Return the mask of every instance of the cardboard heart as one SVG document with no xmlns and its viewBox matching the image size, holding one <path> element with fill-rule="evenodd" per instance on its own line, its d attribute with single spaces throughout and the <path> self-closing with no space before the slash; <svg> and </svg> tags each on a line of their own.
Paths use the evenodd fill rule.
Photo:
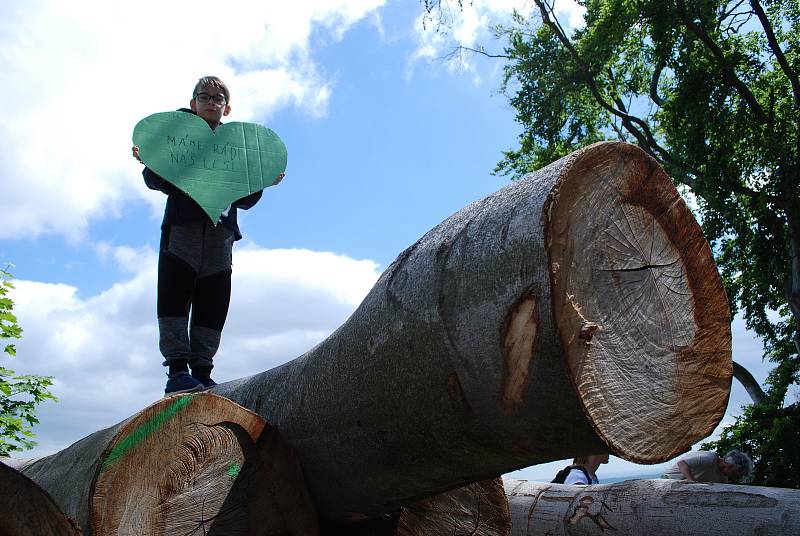
<svg viewBox="0 0 800 536">
<path fill-rule="evenodd" d="M 203 119 L 191 113 L 176 111 L 153 114 L 139 121 L 133 130 L 133 144 L 139 147 L 139 157 L 152 170 L 188 195 L 199 204 L 216 225 L 220 216 L 234 201 L 272 185 L 286 168 L 287 154 L 285 145 L 273 131 L 255 123 L 235 122 L 223 124 L 212 130 Z"/>
</svg>

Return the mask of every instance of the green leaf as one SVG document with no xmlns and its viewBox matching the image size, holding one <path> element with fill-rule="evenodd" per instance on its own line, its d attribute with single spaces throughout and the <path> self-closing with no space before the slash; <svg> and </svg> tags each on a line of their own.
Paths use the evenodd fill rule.
<svg viewBox="0 0 800 536">
<path fill-rule="evenodd" d="M 52 376 L 26 375 L 18 375 L 12 370 L 0 366 L 0 456 L 7 456 L 11 453 L 29 449 L 35 447 L 33 428 L 39 421 L 36 415 L 36 407 L 46 400 L 58 401 L 48 388 L 54 383 Z M 10 312 L 13 308 L 13 303 L 9 298 L 4 297 L 0 299 L 0 339 L 20 339 L 23 330 L 17 323 L 17 317 Z M 7 270 L 0 270 L 0 296 L 6 295 L 8 289 L 12 288 L 11 275 Z M 4 354 L 10 357 L 16 356 L 16 346 L 7 342 L 4 346 Z"/>
</svg>

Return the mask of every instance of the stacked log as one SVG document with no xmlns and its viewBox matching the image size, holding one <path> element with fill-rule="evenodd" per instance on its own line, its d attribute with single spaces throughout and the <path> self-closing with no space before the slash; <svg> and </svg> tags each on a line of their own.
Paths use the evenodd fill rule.
<svg viewBox="0 0 800 536">
<path fill-rule="evenodd" d="M 267 425 L 263 418 L 221 397 L 210 394 L 189 394 L 164 398 L 119 425 L 94 434 L 57 454 L 23 464 L 20 469 L 49 492 L 62 510 L 82 527 L 84 534 L 95 536 L 126 534 L 136 535 L 221 534 L 316 534 L 318 530 L 317 514 L 304 483 L 301 469 L 293 453 L 275 428 Z M 17 516 L 23 513 L 6 509 L 5 516 Z"/>
<path fill-rule="evenodd" d="M 477 536 L 511 536 L 511 517 L 502 479 L 496 478 L 476 483 L 415 502 L 402 508 L 399 517 L 396 536 L 418 536 L 466 534 Z"/>
<path fill-rule="evenodd" d="M 570 456 L 610 451 L 633 462 L 658 463 L 679 455 L 714 429 L 726 409 L 732 375 L 728 302 L 709 247 L 688 208 L 660 166 L 635 145 L 602 143 L 580 150 L 460 210 L 398 256 L 347 322 L 311 351 L 275 369 L 216 387 L 214 391 L 260 414 L 280 429 L 301 458 L 312 495 L 324 519 L 343 520 L 377 517 L 415 500 L 521 468 Z"/>
<path fill-rule="evenodd" d="M 393 262 L 349 320 L 315 348 L 280 367 L 215 387 L 213 392 L 254 412 L 279 430 L 300 460 L 313 501 L 324 520 L 336 523 L 379 518 L 415 501 L 517 469 L 570 456 L 606 452 L 640 463 L 658 463 L 678 455 L 715 428 L 726 408 L 732 374 L 728 303 L 707 242 L 675 187 L 657 163 L 634 145 L 602 143 L 580 150 L 459 211 L 420 239 Z M 103 470 L 112 451 L 106 449 L 124 423 L 92 435 L 26 472 L 80 520 L 78 509 L 59 488 L 66 481 L 87 500 L 97 472 Z M 148 518 L 147 523 L 185 523 L 184 505 Z M 163 473 L 162 455 L 155 451 L 139 462 Z M 206 452 L 206 435 L 198 434 L 191 452 Z M 226 511 L 217 503 L 211 512 Z"/>
<path fill-rule="evenodd" d="M 474 484 L 418 501 L 402 508 L 396 516 L 365 523 L 338 527 L 338 531 L 322 533 L 328 536 L 419 536 L 465 534 L 480 536 L 563 536 L 579 534 L 586 536 L 611 534 L 661 536 L 736 536 L 743 535 L 783 536 L 800 534 L 800 490 L 741 485 L 693 483 L 673 480 L 633 480 L 611 484 L 573 486 L 500 478 Z"/>
<path fill-rule="evenodd" d="M 502 479 L 496 478 L 475 483 L 416 501 L 402 507 L 399 511 L 384 515 L 378 518 L 348 523 L 324 523 L 321 532 L 322 536 L 419 536 L 467 534 L 475 536 L 511 536 L 511 519 Z"/>
<path fill-rule="evenodd" d="M 578 534 L 586 536 L 611 534 L 661 536 L 736 536 L 740 535 L 783 536 L 800 534 L 800 490 L 725 484 L 705 484 L 671 480 L 631 480 L 617 483 L 586 486 L 568 486 L 506 479 L 505 486 L 512 518 L 512 536 L 556 536 Z"/>
<path fill-rule="evenodd" d="M 0 503 L 2 510 L 0 517 L 0 535 L 7 536 L 78 536 L 82 533 L 75 523 L 63 513 L 50 496 L 36 484 L 14 468 L 4 464 L 8 460 L 2 459 L 0 463 Z"/>
</svg>

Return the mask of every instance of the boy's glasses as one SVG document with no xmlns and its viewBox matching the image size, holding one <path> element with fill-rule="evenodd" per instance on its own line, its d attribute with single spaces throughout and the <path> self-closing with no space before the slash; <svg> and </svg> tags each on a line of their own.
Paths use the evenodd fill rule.
<svg viewBox="0 0 800 536">
<path fill-rule="evenodd" d="M 213 101 L 217 105 L 222 105 L 226 104 L 226 99 L 224 95 L 216 95 L 212 96 L 206 93 L 199 93 L 194 97 L 197 101 L 203 104 L 210 102 L 208 101 Z"/>
</svg>

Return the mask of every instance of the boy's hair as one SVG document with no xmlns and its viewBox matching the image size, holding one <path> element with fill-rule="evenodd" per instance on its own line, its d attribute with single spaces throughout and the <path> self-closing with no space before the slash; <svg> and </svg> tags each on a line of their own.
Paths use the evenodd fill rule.
<svg viewBox="0 0 800 536">
<path fill-rule="evenodd" d="M 222 90 L 225 96 L 227 103 L 230 103 L 230 93 L 228 88 L 222 80 L 215 76 L 204 76 L 199 79 L 193 91 L 192 98 L 196 98 L 197 94 L 202 91 L 203 88 L 210 87 L 216 88 Z"/>
</svg>

